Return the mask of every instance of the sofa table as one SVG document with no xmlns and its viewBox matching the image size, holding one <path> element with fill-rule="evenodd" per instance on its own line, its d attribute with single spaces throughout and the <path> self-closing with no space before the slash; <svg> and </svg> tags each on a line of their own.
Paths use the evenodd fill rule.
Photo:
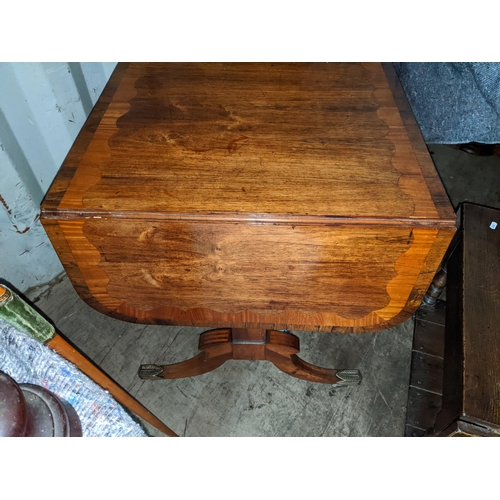
<svg viewBox="0 0 500 500">
<path fill-rule="evenodd" d="M 357 333 L 386 329 L 408 319 L 418 307 L 455 232 L 455 215 L 391 65 L 375 63 L 184 63 L 132 63 L 118 65 L 72 148 L 42 204 L 41 220 L 72 282 L 82 299 L 103 313 L 119 319 L 145 323 L 212 327 L 200 337 L 200 354 L 191 360 L 167 366 L 142 365 L 139 376 L 152 379 L 190 377 L 213 369 L 230 359 L 267 359 L 292 376 L 330 384 L 359 383 L 358 370 L 337 370 L 313 366 L 299 358 L 298 339 L 287 330 Z"/>
</svg>

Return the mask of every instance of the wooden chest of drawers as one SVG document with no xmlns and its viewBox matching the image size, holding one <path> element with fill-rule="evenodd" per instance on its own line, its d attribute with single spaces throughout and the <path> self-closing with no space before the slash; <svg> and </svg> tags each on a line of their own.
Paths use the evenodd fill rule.
<svg viewBox="0 0 500 500">
<path fill-rule="evenodd" d="M 387 328 L 407 319 L 417 309 L 455 232 L 455 216 L 391 65 L 374 63 L 286 64 L 130 64 L 119 64 L 86 123 L 43 202 L 41 220 L 76 290 L 89 305 L 110 316 L 135 322 L 220 327 L 286 329 L 313 331 L 364 332 Z"/>
<path fill-rule="evenodd" d="M 434 425 L 433 434 L 444 436 L 475 436 L 500 437 L 500 218 L 500 210 L 468 203 L 461 205 L 461 228 L 447 263 L 448 273 L 446 307 L 446 326 L 443 367 L 442 407 Z"/>
</svg>

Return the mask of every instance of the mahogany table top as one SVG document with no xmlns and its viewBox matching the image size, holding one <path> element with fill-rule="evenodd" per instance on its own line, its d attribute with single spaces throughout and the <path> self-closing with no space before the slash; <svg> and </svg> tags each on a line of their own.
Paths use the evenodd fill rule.
<svg viewBox="0 0 500 500">
<path fill-rule="evenodd" d="M 434 168 L 414 123 L 404 124 L 397 93 L 397 81 L 390 66 L 376 63 L 270 64 L 187 63 L 155 64 L 133 63 L 119 66 L 90 119 L 99 122 L 87 145 L 80 136 L 63 168 L 79 167 L 67 190 L 49 193 L 43 207 L 44 213 L 84 211 L 111 213 L 159 214 L 163 217 L 218 215 L 242 218 L 285 218 L 290 217 L 378 219 L 407 219 L 449 225 L 455 218 Z M 64 181 L 64 171 L 57 180 Z"/>
<path fill-rule="evenodd" d="M 455 230 L 455 215 L 391 65 L 375 63 L 169 63 L 165 64 L 131 63 L 118 66 L 72 148 L 43 203 L 41 219 L 71 279 L 83 299 L 106 314 L 135 321 L 208 326 L 265 327 L 279 329 L 365 331 L 398 323 L 414 312 L 433 277 Z"/>
</svg>

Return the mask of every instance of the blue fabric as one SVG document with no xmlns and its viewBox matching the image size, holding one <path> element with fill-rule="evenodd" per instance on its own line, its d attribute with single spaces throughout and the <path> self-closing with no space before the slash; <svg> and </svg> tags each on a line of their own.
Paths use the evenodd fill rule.
<svg viewBox="0 0 500 500">
<path fill-rule="evenodd" d="M 459 144 L 471 142 L 490 144 L 500 143 L 500 63 L 490 62 L 481 63 L 466 62 L 462 63 L 393 63 L 426 143 L 447 144 Z"/>
</svg>

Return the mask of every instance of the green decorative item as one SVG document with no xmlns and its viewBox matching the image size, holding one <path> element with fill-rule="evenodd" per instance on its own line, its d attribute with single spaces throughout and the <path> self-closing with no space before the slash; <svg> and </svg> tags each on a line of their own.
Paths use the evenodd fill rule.
<svg viewBox="0 0 500 500">
<path fill-rule="evenodd" d="M 54 337 L 56 333 L 53 325 L 52 325 L 20 297 L 4 285 L 0 285 L 0 318 L 7 322 L 18 330 L 27 334 L 41 343 L 45 343 Z"/>
</svg>

